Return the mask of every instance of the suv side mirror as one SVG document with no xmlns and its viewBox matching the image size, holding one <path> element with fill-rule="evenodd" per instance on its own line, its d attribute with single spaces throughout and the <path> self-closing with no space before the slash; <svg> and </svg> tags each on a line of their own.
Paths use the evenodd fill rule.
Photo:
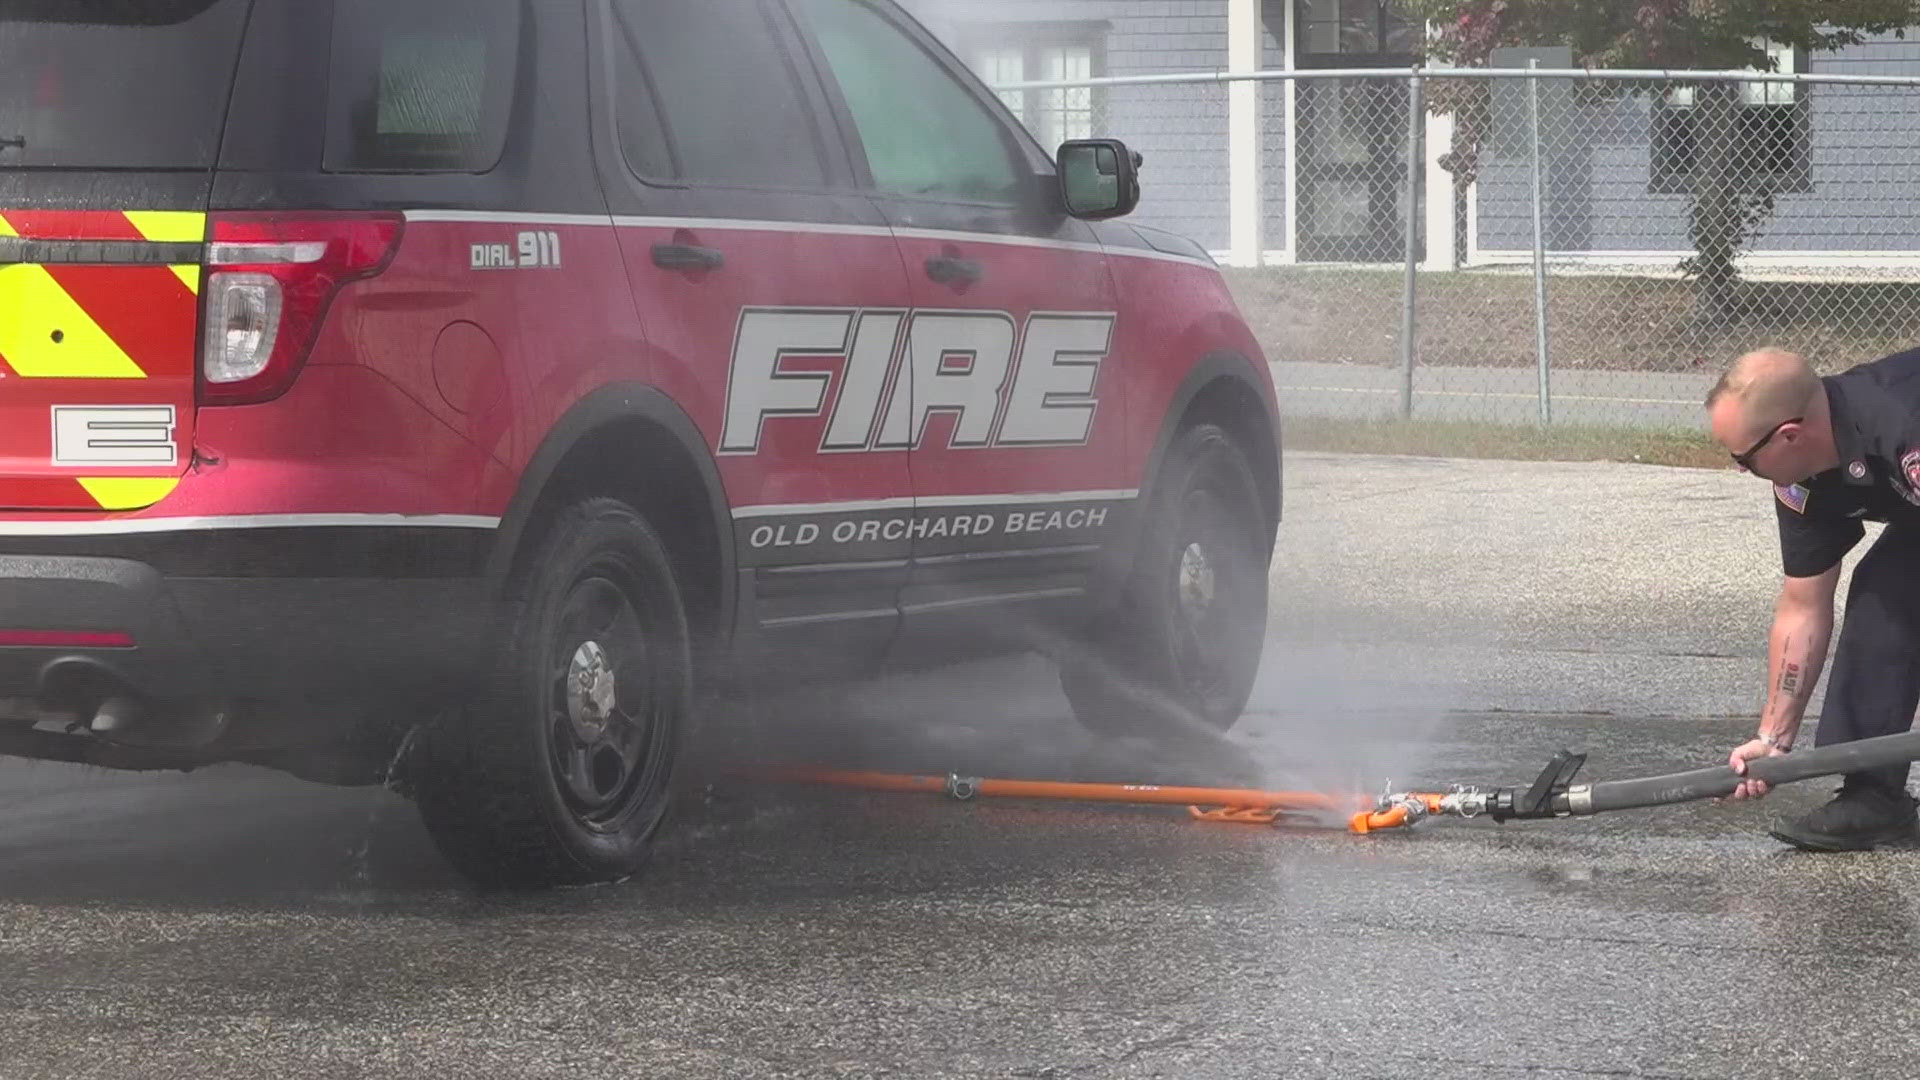
<svg viewBox="0 0 1920 1080">
<path fill-rule="evenodd" d="M 1140 197 L 1138 170 L 1142 160 L 1139 154 L 1128 149 L 1122 141 L 1109 139 L 1069 140 L 1060 146 L 1057 156 L 1058 173 L 1063 201 L 1068 214 L 1076 218 L 1094 220 L 1124 216 L 1136 208 Z"/>
</svg>

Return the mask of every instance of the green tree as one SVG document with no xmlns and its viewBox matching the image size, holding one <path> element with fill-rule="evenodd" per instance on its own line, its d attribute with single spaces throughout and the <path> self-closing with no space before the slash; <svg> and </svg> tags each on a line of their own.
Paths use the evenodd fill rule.
<svg viewBox="0 0 1920 1080">
<path fill-rule="evenodd" d="M 1401 0 L 1408 12 L 1435 25 L 1428 52 L 1429 61 L 1464 66 L 1485 65 L 1493 49 L 1509 46 L 1565 45 L 1583 67 L 1695 70 L 1773 69 L 1772 57 L 1759 42 L 1772 42 L 1812 52 L 1833 51 L 1890 31 L 1899 34 L 1917 17 L 1912 0 Z M 1687 171 L 1690 233 L 1694 253 L 1681 267 L 1696 283 L 1696 314 L 1705 321 L 1724 322 L 1735 314 L 1736 256 L 1772 210 L 1775 191 L 1765 175 L 1743 164 L 1738 111 L 1741 107 L 1738 84 L 1724 81 L 1681 81 L 1660 87 L 1693 87 L 1692 157 Z M 1431 109 L 1455 116 L 1455 151 L 1441 162 L 1462 189 L 1476 178 L 1479 148 L 1490 127 L 1490 94 L 1486 81 L 1442 80 L 1431 87 Z M 1650 84 L 1612 84 L 1615 92 L 1646 93 Z"/>
</svg>

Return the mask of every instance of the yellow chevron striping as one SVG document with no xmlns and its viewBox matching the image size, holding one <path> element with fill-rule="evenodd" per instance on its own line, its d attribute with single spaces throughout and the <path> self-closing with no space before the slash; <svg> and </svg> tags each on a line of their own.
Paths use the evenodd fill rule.
<svg viewBox="0 0 1920 1080">
<path fill-rule="evenodd" d="M 0 237 L 17 237 L 17 233 L 7 221 L 4 216 L 0 216 Z"/>
<path fill-rule="evenodd" d="M 125 211 L 124 216 L 145 239 L 151 242 L 200 242 L 205 238 L 206 214 L 197 212 L 151 211 Z"/>
<path fill-rule="evenodd" d="M 198 242 L 204 239 L 206 214 L 194 212 L 147 211 L 125 211 L 124 216 L 145 239 L 152 242 Z M 193 265 L 178 265 L 169 267 L 188 289 L 198 296 L 200 280 L 200 267 Z"/>
<path fill-rule="evenodd" d="M 79 482 L 102 509 L 111 511 L 142 509 L 157 504 L 170 494 L 180 482 L 178 477 L 121 477 L 117 478 L 77 478 Z"/>
<path fill-rule="evenodd" d="M 138 379 L 146 377 L 145 372 L 54 279 L 43 266 L 31 264 L 0 266 L 0 353 L 18 376 L 30 378 Z"/>
</svg>

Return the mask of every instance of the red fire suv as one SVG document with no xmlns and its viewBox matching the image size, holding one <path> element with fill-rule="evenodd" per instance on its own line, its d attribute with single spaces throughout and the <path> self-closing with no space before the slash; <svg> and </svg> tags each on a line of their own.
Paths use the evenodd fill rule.
<svg viewBox="0 0 1920 1080">
<path fill-rule="evenodd" d="M 397 756 L 429 828 L 452 863 L 479 881 L 535 884 L 617 879 L 640 865 L 662 820 L 681 740 L 710 691 L 756 681 L 840 679 L 1026 649 L 1057 655 L 1075 713 L 1099 730 L 1234 721 L 1249 695 L 1266 621 L 1266 574 L 1280 512 L 1277 401 L 1263 357 L 1205 251 L 1183 238 L 1119 221 L 1138 201 L 1136 155 L 1110 139 L 1039 147 L 981 82 L 888 0 L 0 0 L 0 753 L 137 770 L 245 761 L 328 782 L 380 782 Z"/>
</svg>

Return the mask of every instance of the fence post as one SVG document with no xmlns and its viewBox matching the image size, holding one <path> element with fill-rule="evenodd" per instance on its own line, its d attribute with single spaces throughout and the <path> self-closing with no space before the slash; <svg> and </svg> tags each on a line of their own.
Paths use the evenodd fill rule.
<svg viewBox="0 0 1920 1080">
<path fill-rule="evenodd" d="M 1405 189 L 1406 199 L 1404 238 L 1404 288 L 1401 339 L 1400 415 L 1403 419 L 1410 418 L 1412 410 L 1415 355 L 1418 244 L 1420 175 L 1424 157 L 1424 98 L 1422 77 L 1416 73 L 1409 78 L 1408 137 Z"/>
<path fill-rule="evenodd" d="M 1229 261 L 1238 266 L 1257 267 L 1264 263 L 1264 170 L 1263 83 L 1237 79 L 1226 84 L 1228 108 Z M 1261 20 L 1259 0 L 1230 0 L 1226 5 L 1228 17 L 1228 68 L 1234 74 L 1252 73 L 1261 70 Z"/>
<path fill-rule="evenodd" d="M 1528 79 L 1530 129 L 1533 244 L 1536 314 L 1536 339 L 1538 374 L 1538 399 L 1539 421 L 1543 425 L 1551 422 L 1548 349 L 1549 345 L 1544 252 L 1543 217 L 1543 191 L 1539 105 L 1539 77 L 1531 74 Z M 1529 59 L 1529 68 L 1537 70 L 1540 63 L 1537 57 Z"/>
</svg>

